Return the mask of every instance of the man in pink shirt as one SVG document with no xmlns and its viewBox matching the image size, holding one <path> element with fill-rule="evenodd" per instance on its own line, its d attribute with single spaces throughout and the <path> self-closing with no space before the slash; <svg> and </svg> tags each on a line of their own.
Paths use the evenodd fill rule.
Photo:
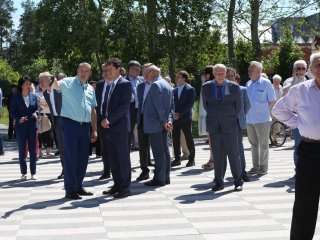
<svg viewBox="0 0 320 240">
<path fill-rule="evenodd" d="M 310 66 L 311 71 L 315 78 L 311 80 L 300 83 L 290 89 L 287 95 L 279 100 L 272 109 L 272 113 L 276 118 L 290 127 L 299 129 L 302 139 L 298 147 L 298 161 L 296 169 L 295 198 L 291 228 L 290 240 L 312 240 L 314 233 L 316 224 L 320 192 L 320 180 L 319 176 L 320 168 L 320 91 L 320 53 L 313 53 L 310 58 L 311 65 Z"/>
</svg>

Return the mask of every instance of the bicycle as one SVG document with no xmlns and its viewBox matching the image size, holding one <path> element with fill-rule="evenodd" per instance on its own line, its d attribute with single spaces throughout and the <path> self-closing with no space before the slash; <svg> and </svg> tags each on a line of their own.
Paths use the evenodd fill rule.
<svg viewBox="0 0 320 240">
<path fill-rule="evenodd" d="M 271 142 L 271 144 L 275 146 L 280 147 L 286 142 L 287 136 L 288 138 L 291 134 L 291 130 L 288 126 L 283 123 L 279 121 L 274 121 L 276 122 L 273 122 L 270 129 L 269 138 Z"/>
</svg>

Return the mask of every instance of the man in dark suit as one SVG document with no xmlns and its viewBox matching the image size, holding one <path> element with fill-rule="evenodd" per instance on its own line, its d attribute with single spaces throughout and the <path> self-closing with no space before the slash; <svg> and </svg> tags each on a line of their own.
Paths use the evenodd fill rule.
<svg viewBox="0 0 320 240">
<path fill-rule="evenodd" d="M 155 165 L 154 178 L 150 181 L 146 182 L 145 185 L 150 186 L 163 186 L 170 183 L 170 154 L 167 141 L 167 131 L 172 129 L 173 96 L 172 88 L 169 83 L 160 76 L 160 69 L 154 65 L 151 65 L 144 76 L 145 80 L 149 83 L 150 87 L 149 91 L 146 91 L 143 98 L 142 107 L 144 132 L 149 135 L 152 150 L 155 161 Z"/>
<path fill-rule="evenodd" d="M 214 67 L 214 72 L 215 80 L 206 82 L 202 87 L 203 100 L 204 107 L 207 113 L 206 121 L 207 129 L 211 140 L 213 156 L 215 160 L 215 178 L 214 180 L 215 184 L 211 190 L 215 192 L 224 189 L 224 170 L 226 163 L 226 155 L 228 156 L 232 174 L 234 179 L 235 191 L 241 191 L 243 183 L 242 178 L 241 162 L 240 162 L 237 133 L 238 133 L 237 118 L 241 108 L 240 89 L 238 84 L 226 80 L 226 67 L 222 64 L 216 64 Z"/>
<path fill-rule="evenodd" d="M 122 63 L 120 59 L 112 58 L 105 63 L 106 76 L 110 83 L 106 88 L 104 100 L 102 104 L 102 119 L 101 123 L 102 127 L 106 129 L 106 134 L 100 137 L 106 137 L 107 148 L 114 184 L 110 190 L 102 192 L 104 194 L 111 194 L 115 198 L 123 198 L 131 195 L 130 189 L 131 181 L 131 167 L 128 144 L 128 115 L 132 93 L 132 88 L 130 82 L 126 80 L 120 75 L 121 65 Z"/>
<path fill-rule="evenodd" d="M 175 159 L 171 164 L 171 166 L 176 166 L 181 165 L 181 161 L 180 157 L 181 153 L 180 147 L 181 143 L 180 144 L 181 129 L 183 132 L 186 140 L 186 144 L 189 151 L 189 160 L 186 166 L 190 167 L 195 165 L 195 148 L 193 139 L 192 134 L 192 108 L 195 100 L 196 94 L 195 89 L 191 85 L 187 83 L 189 80 L 189 74 L 185 71 L 181 71 L 177 74 L 176 79 L 177 87 L 173 90 L 174 98 L 174 104 L 175 108 L 172 134 Z"/>
<path fill-rule="evenodd" d="M 140 167 L 142 171 L 137 180 L 138 181 L 149 179 L 149 173 L 150 171 L 148 167 L 148 163 L 150 162 L 150 145 L 149 136 L 148 134 L 144 132 L 143 115 L 143 110 L 142 108 L 144 100 L 151 86 L 151 85 L 148 81 L 144 81 L 137 86 L 138 111 L 137 114 L 137 123 L 138 135 L 139 147 Z M 152 63 L 148 63 L 143 65 L 143 71 L 144 75 L 148 72 L 148 68 L 152 65 L 154 65 Z"/>
<path fill-rule="evenodd" d="M 130 105 L 130 130 L 128 138 L 129 147 L 129 151 L 130 149 L 131 143 L 133 136 L 135 126 L 137 123 L 138 100 L 137 91 L 137 87 L 140 83 L 144 82 L 143 78 L 139 75 L 141 71 L 141 66 L 139 62 L 133 60 L 128 63 L 128 76 L 125 78 L 131 83 L 132 89 L 132 93 Z"/>
<path fill-rule="evenodd" d="M 39 83 L 43 89 L 46 89 L 43 93 L 45 99 L 47 104 L 48 104 L 50 111 L 50 117 L 52 118 L 53 128 L 55 132 L 57 141 L 57 145 L 60 156 L 60 158 L 62 169 L 61 173 L 58 177 L 58 179 L 60 179 L 64 178 L 64 171 L 63 173 L 64 165 L 64 160 L 63 141 L 61 125 L 61 116 L 62 98 L 62 94 L 56 90 L 51 88 L 49 85 L 51 80 L 52 75 L 48 72 L 44 72 L 39 74 Z"/>
<path fill-rule="evenodd" d="M 99 81 L 96 86 L 96 92 L 97 108 L 96 113 L 97 111 L 97 126 L 98 134 L 100 137 L 101 150 L 103 165 L 103 172 L 99 179 L 101 180 L 110 178 L 110 160 L 108 159 L 108 155 L 106 138 L 105 136 L 107 131 L 105 127 L 104 129 L 101 124 L 103 111 L 102 106 L 104 101 L 105 93 L 107 87 L 110 81 L 108 81 L 107 76 L 106 65 L 102 63 L 102 74 L 103 80 Z"/>
</svg>

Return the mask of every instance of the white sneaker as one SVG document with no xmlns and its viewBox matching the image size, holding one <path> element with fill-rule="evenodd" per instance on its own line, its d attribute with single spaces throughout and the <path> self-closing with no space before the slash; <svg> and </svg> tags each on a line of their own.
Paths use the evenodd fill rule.
<svg viewBox="0 0 320 240">
<path fill-rule="evenodd" d="M 21 179 L 22 180 L 27 180 L 27 175 L 26 174 L 22 174 Z"/>
<path fill-rule="evenodd" d="M 37 176 L 34 174 L 35 175 L 31 175 L 31 180 L 37 180 Z"/>
</svg>

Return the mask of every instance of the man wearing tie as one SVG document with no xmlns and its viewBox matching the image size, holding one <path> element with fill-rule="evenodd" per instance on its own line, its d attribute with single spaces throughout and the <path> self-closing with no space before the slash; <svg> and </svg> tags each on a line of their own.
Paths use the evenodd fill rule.
<svg viewBox="0 0 320 240">
<path fill-rule="evenodd" d="M 104 136 L 100 136 L 106 138 L 108 153 L 114 184 L 111 189 L 107 191 L 103 191 L 103 194 L 107 195 L 108 194 L 113 195 L 114 198 L 124 198 L 131 195 L 130 189 L 131 181 L 131 167 L 128 143 L 128 115 L 132 93 L 132 88 L 130 82 L 124 79 L 120 74 L 122 63 L 120 59 L 116 58 L 112 58 L 106 62 L 105 66 L 106 74 L 106 78 L 111 81 L 106 87 L 104 98 L 102 105 L 102 116 L 101 125 L 106 131 Z"/>
<path fill-rule="evenodd" d="M 144 100 L 142 104 L 143 118 L 143 124 L 144 132 L 149 135 L 151 146 L 155 161 L 155 167 L 154 176 L 152 180 L 145 183 L 146 186 L 157 186 L 155 187 L 163 186 L 170 183 L 170 154 L 167 141 L 167 131 L 172 129 L 173 94 L 171 85 L 160 76 L 160 69 L 154 65 L 151 65 L 148 69 L 144 77 L 147 82 L 151 85 L 149 91 L 144 96 Z"/>
<path fill-rule="evenodd" d="M 241 191 L 243 186 L 241 164 L 239 154 L 238 141 L 237 131 L 238 133 L 237 118 L 241 108 L 240 89 L 238 84 L 226 80 L 226 66 L 222 64 L 216 64 L 214 67 L 214 72 L 215 80 L 209 81 L 202 86 L 203 100 L 204 107 L 207 113 L 206 121 L 207 129 L 209 133 L 213 155 L 215 162 L 215 178 L 214 180 L 215 184 L 212 189 L 212 191 L 219 191 L 224 189 L 224 169 L 226 165 L 226 154 L 228 157 L 232 174 L 234 179 L 235 191 Z"/>
<path fill-rule="evenodd" d="M 105 100 L 106 90 L 110 84 L 111 81 L 107 79 L 107 72 L 106 65 L 102 64 L 101 68 L 102 70 L 102 74 L 103 80 L 99 81 L 97 84 L 96 88 L 97 110 L 97 128 L 101 146 L 102 159 L 103 163 L 103 172 L 99 179 L 101 180 L 110 178 L 110 161 L 108 158 L 107 144 L 105 134 L 106 136 L 106 128 L 103 128 L 101 124 L 102 118 L 103 108 L 103 104 Z"/>
<path fill-rule="evenodd" d="M 143 78 L 139 75 L 141 70 L 141 66 L 139 62 L 133 60 L 128 63 L 128 76 L 125 78 L 131 83 L 132 89 L 132 95 L 130 105 L 130 130 L 128 139 L 129 147 L 129 151 L 130 149 L 131 143 L 134 131 L 135 126 L 137 123 L 138 100 L 137 93 L 137 85 L 143 82 Z"/>
<path fill-rule="evenodd" d="M 178 86 L 173 90 L 174 98 L 174 104 L 175 108 L 172 134 L 173 138 L 174 155 L 175 159 L 171 164 L 171 166 L 176 166 L 181 165 L 181 161 L 180 157 L 181 153 L 180 148 L 180 141 L 181 129 L 183 132 L 186 140 L 186 144 L 189 151 L 189 160 L 186 166 L 190 167 L 195 165 L 194 158 L 195 160 L 195 148 L 193 139 L 192 134 L 192 108 L 195 100 L 196 94 L 195 89 L 191 85 L 187 83 L 189 78 L 189 74 L 185 71 L 180 71 L 176 77 L 176 82 Z"/>
</svg>

